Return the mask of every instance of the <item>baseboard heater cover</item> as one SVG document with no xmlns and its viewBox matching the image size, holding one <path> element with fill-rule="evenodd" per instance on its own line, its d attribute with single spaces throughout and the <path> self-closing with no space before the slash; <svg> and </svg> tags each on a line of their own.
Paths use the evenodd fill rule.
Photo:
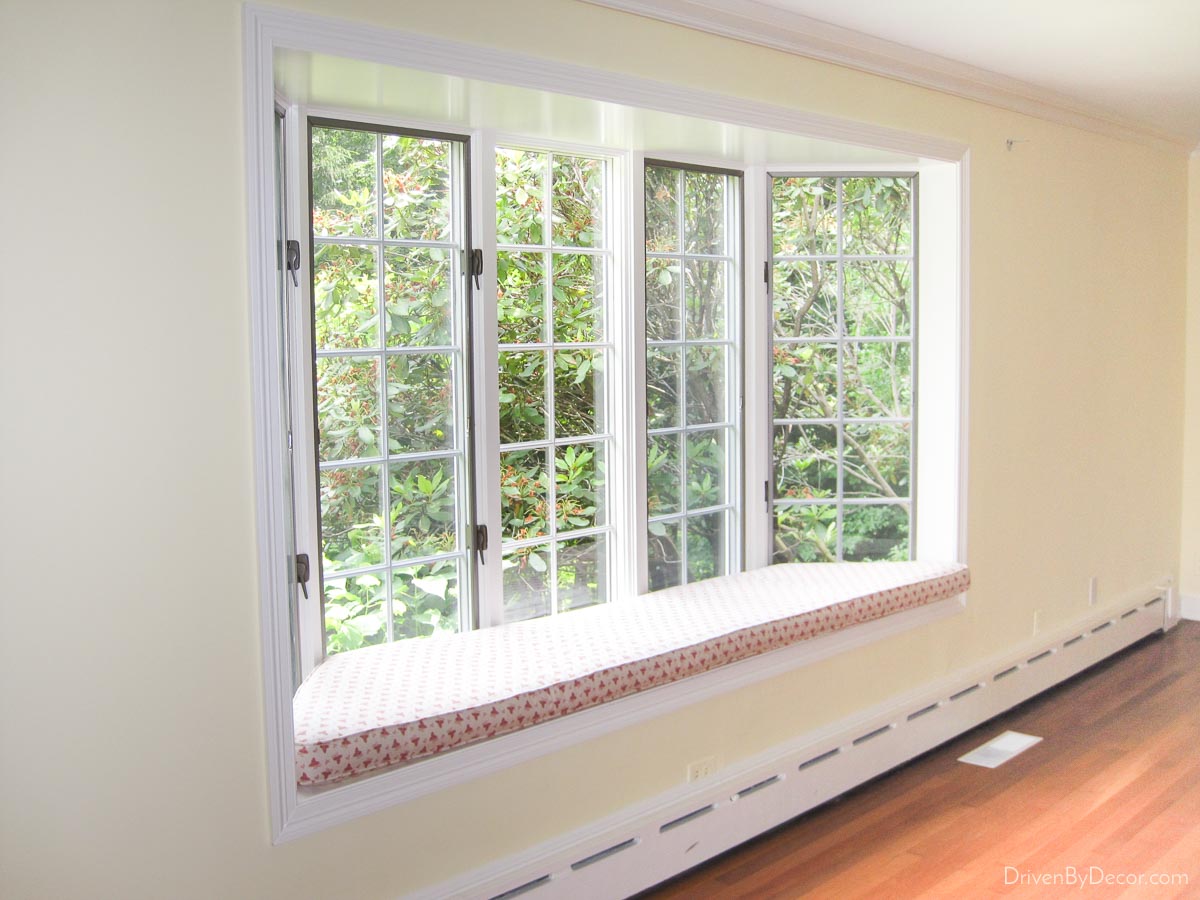
<svg viewBox="0 0 1200 900">
<path fill-rule="evenodd" d="M 1163 628 L 1165 604 L 1157 597 L 1028 646 L 1010 658 L 895 700 L 857 718 L 793 741 L 705 780 L 679 788 L 518 855 L 411 895 L 419 900 L 454 896 L 496 900 L 507 898 L 623 898 L 653 886 L 793 818 L 964 733 Z"/>
</svg>

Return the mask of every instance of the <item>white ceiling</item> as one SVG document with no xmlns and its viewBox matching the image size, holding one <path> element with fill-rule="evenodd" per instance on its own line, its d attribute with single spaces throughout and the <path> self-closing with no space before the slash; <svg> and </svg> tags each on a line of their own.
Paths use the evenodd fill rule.
<svg viewBox="0 0 1200 900">
<path fill-rule="evenodd" d="M 1194 149 L 1200 144 L 1200 0 L 590 0 L 598 3 L 781 47 L 790 42 L 799 53 L 840 61 L 876 72 L 895 68 L 900 77 L 952 91 L 955 83 L 978 82 L 982 87 L 980 98 L 1025 97 L 1047 109 L 1059 108 L 1153 133 Z"/>
</svg>

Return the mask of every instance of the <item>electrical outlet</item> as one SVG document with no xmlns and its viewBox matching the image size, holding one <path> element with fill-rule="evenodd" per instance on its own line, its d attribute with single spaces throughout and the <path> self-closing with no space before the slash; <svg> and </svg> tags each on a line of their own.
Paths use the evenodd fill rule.
<svg viewBox="0 0 1200 900">
<path fill-rule="evenodd" d="M 1033 634 L 1036 635 L 1041 631 L 1041 621 L 1042 611 L 1039 609 L 1035 609 L 1033 617 Z"/>
<path fill-rule="evenodd" d="M 1089 607 L 1094 607 L 1098 601 L 1098 576 L 1093 575 L 1089 578 L 1088 587 L 1088 603 Z"/>
<path fill-rule="evenodd" d="M 718 767 L 718 760 L 716 756 L 709 755 L 701 758 L 690 763 L 687 768 L 687 780 L 689 783 L 710 777 L 715 773 Z"/>
</svg>

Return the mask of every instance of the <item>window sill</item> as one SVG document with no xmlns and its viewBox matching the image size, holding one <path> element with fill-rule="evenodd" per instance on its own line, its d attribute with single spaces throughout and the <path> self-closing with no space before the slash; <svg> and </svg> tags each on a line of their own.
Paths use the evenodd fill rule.
<svg viewBox="0 0 1200 900">
<path fill-rule="evenodd" d="M 359 783 L 366 774 L 399 767 L 398 774 L 468 754 L 486 740 L 489 755 L 503 739 L 522 738 L 525 749 L 537 744 L 544 753 L 568 741 L 563 736 L 628 725 L 651 694 L 652 715 L 731 689 L 960 609 L 970 577 L 965 565 L 909 562 L 773 566 L 656 593 L 640 599 L 450 637 L 373 647 L 331 658 L 310 676 L 295 697 L 296 779 L 303 791 L 334 790 L 337 782 Z"/>
</svg>

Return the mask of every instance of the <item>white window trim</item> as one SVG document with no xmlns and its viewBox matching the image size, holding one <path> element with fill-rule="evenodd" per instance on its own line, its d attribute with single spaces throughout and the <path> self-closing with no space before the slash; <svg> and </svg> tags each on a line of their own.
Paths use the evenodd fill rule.
<svg viewBox="0 0 1200 900">
<path fill-rule="evenodd" d="M 295 782 L 289 606 L 292 590 L 288 571 L 285 462 L 287 458 L 281 409 L 280 352 L 275 298 L 274 157 L 274 51 L 285 49 L 333 55 L 560 93 L 889 150 L 953 164 L 954 182 L 945 187 L 955 195 L 958 216 L 947 239 L 956 249 L 957 274 L 948 288 L 953 301 L 947 328 L 954 338 L 952 399 L 958 414 L 952 427 L 953 503 L 956 512 L 955 559 L 966 560 L 967 304 L 968 147 L 959 143 L 590 68 L 299 12 L 247 5 L 243 14 L 245 115 L 255 480 L 267 758 L 273 840 L 279 843 L 377 811 L 715 696 L 845 650 L 962 610 L 959 598 L 882 619 L 652 691 L 357 782 L 302 794 Z M 763 298 L 751 262 L 745 266 L 747 308 Z M 747 410 L 747 441 L 765 439 L 754 431 L 770 412 Z M 746 211 L 746 228 L 765 217 L 751 204 Z M 480 296 L 494 296 L 494 277 L 485 279 Z M 770 392 L 748 382 L 747 397 L 757 387 L 761 404 Z M 477 230 L 494 229 L 486 217 Z M 747 557 L 747 568 L 766 562 Z M 764 521 L 745 510 L 747 522 Z M 486 169 L 479 188 L 489 187 Z"/>
</svg>

